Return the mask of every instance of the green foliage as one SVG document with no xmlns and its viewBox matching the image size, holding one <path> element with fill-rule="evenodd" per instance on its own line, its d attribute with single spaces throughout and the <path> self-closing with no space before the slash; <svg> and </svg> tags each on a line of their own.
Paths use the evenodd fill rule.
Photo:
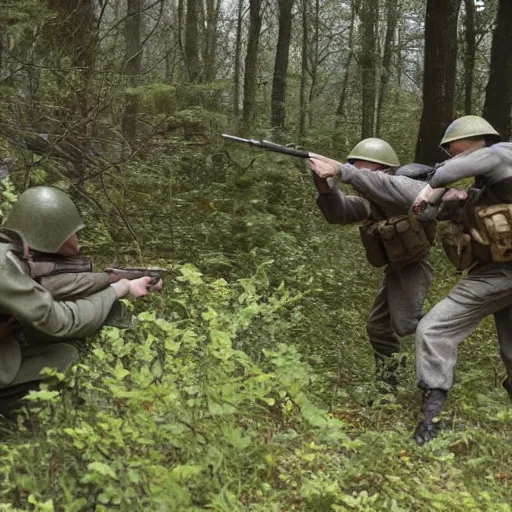
<svg viewBox="0 0 512 512">
<path fill-rule="evenodd" d="M 205 110 L 204 107 L 194 106 L 183 110 L 179 111 L 168 119 L 167 128 L 170 130 L 182 129 L 186 139 L 192 136 L 202 135 L 211 138 L 218 135 L 227 125 L 227 119 L 225 115 L 220 113 Z"/>
<path fill-rule="evenodd" d="M 128 88 L 125 92 L 128 97 L 138 99 L 142 108 L 144 109 L 147 114 L 155 115 L 162 114 L 170 115 L 176 110 L 176 87 L 171 85 L 158 83 L 154 83 L 133 88 Z"/>
<path fill-rule="evenodd" d="M 29 185 L 54 184 L 72 193 L 88 223 L 80 242 L 98 264 L 167 265 L 171 270 L 165 294 L 130 306 L 137 316 L 136 329 L 125 333 L 110 327 L 90 342 L 90 351 L 68 378 L 47 372 L 54 383 L 27 397 L 28 410 L 11 423 L 2 423 L 0 511 L 206 510 L 231 511 L 510 511 L 511 448 L 508 438 L 512 424 L 511 408 L 499 383 L 503 372 L 489 318 L 461 348 L 456 382 L 444 418 L 449 428 L 434 442 L 420 449 L 410 439 L 420 401 L 415 384 L 412 338 L 404 340 L 405 363 L 397 393 L 369 408 L 368 401 L 376 397 L 372 352 L 365 334 L 365 320 L 382 274 L 366 264 L 356 226 L 329 226 L 318 211 L 310 176 L 301 161 L 222 142 L 218 133 L 227 129 L 236 134 L 238 120 L 231 119 L 232 81 L 184 84 L 177 41 L 169 41 L 174 17 L 147 10 L 145 21 L 159 19 L 154 28 L 161 41 L 150 32 L 144 48 L 145 68 L 133 88 L 122 74 L 124 53 L 120 3 L 106 1 L 91 64 L 77 67 L 72 60 L 83 53 L 72 36 L 62 42 L 62 28 L 70 28 L 80 46 L 80 36 L 40 0 L 9 1 L 1 27 L 9 23 L 9 46 L 4 53 L 6 77 L 0 88 L 0 114 L 13 129 L 4 135 L 17 150 L 1 141 L 2 154 L 14 157 L 14 193 Z M 315 84 L 306 83 L 307 132 L 300 143 L 307 149 L 342 159 L 360 138 L 360 74 L 350 71 L 343 121 L 335 127 L 335 112 L 347 58 L 346 29 L 350 14 L 345 2 L 322 2 L 321 39 L 329 45 Z M 421 72 L 409 58 L 404 70 L 408 84 L 393 85 L 386 95 L 380 136 L 390 141 L 404 163 L 412 160 L 421 105 L 416 91 Z M 251 136 L 272 139 L 268 121 L 274 51 L 275 27 L 270 16 L 260 47 L 255 119 Z M 279 134 L 285 143 L 297 141 L 299 128 L 300 51 L 292 51 L 287 92 L 287 133 Z M 424 4 L 405 1 L 401 33 L 403 52 L 419 54 Z M 437 275 L 427 301 L 427 310 L 445 295 L 458 278 L 447 264 L 439 246 L 431 252 Z M 126 100 L 137 100 L 137 137 L 126 142 L 121 126 Z M 39 133 L 52 133 L 58 155 L 38 151 Z M 484 88 L 487 64 L 481 68 L 475 92 L 476 105 Z M 219 36 L 217 52 L 232 52 L 232 42 Z M 231 76 L 232 60 L 220 64 L 219 76 Z M 220 26 L 229 35 L 231 19 L 222 12 Z"/>
</svg>

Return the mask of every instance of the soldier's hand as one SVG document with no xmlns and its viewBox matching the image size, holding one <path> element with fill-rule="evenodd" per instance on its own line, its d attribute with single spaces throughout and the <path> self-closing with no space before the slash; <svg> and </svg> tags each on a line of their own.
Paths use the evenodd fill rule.
<svg viewBox="0 0 512 512">
<path fill-rule="evenodd" d="M 428 183 L 420 192 L 417 196 L 411 207 L 412 213 L 419 217 L 425 209 L 426 210 L 430 206 L 434 207 L 439 204 L 442 197 L 448 190 L 444 188 L 437 188 L 433 189 Z"/>
<path fill-rule="evenodd" d="M 145 296 L 149 294 L 152 288 L 151 282 L 152 278 L 149 276 L 145 276 L 140 278 L 131 280 L 129 282 L 129 290 L 128 295 L 129 295 L 135 298 Z M 158 286 L 158 282 L 157 285 L 152 286 Z"/>
<path fill-rule="evenodd" d="M 151 292 L 158 292 L 162 291 L 163 287 L 163 281 L 161 278 L 157 283 L 153 284 L 147 288 Z"/>
<path fill-rule="evenodd" d="M 308 160 L 310 166 L 313 171 L 318 176 L 323 179 L 334 177 L 339 174 L 340 170 L 340 162 L 320 155 L 314 154 L 310 154 L 311 157 Z"/>
<path fill-rule="evenodd" d="M 450 188 L 443 196 L 442 201 L 445 202 L 461 200 L 466 200 L 468 196 L 466 190 L 454 188 Z"/>
<path fill-rule="evenodd" d="M 428 204 L 431 197 L 434 189 L 427 184 L 419 193 L 413 203 L 411 207 L 411 211 L 416 215 L 420 214 L 424 210 Z"/>
<path fill-rule="evenodd" d="M 130 287 L 130 281 L 126 279 L 121 279 L 116 282 L 111 283 L 110 286 L 115 290 L 117 298 L 120 299 L 124 297 L 129 293 Z"/>
</svg>

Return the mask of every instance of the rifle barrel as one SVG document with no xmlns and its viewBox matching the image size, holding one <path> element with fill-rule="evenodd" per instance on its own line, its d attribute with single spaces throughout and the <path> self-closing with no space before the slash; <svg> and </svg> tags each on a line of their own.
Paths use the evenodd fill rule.
<svg viewBox="0 0 512 512">
<path fill-rule="evenodd" d="M 250 143 L 248 142 L 251 142 L 247 139 L 242 138 L 234 136 L 227 134 L 221 134 L 222 137 L 226 139 L 231 140 L 238 142 Z"/>
<path fill-rule="evenodd" d="M 274 143 L 269 141 L 263 140 L 246 139 L 226 134 L 221 134 L 223 138 L 237 142 L 240 142 L 248 144 L 251 146 L 266 150 L 268 151 L 275 152 L 301 158 L 309 158 L 310 156 L 309 152 L 296 149 L 292 147 L 285 146 Z"/>
</svg>

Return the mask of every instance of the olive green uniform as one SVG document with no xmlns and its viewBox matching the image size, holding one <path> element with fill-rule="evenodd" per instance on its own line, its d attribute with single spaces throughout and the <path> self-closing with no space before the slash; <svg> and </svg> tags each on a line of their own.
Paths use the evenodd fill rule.
<svg viewBox="0 0 512 512">
<path fill-rule="evenodd" d="M 386 266 L 380 289 L 371 308 L 366 327 L 369 339 L 377 360 L 390 357 L 399 351 L 401 336 L 413 334 L 422 316 L 423 304 L 433 277 L 433 267 L 423 258 L 406 266 L 396 267 L 391 264 Z M 396 176 L 380 171 L 372 171 L 364 169 L 358 169 L 349 164 L 341 164 L 340 169 L 341 182 L 350 184 L 360 195 L 346 195 L 331 182 L 329 192 L 318 196 L 317 203 L 329 224 L 348 224 L 366 221 L 377 221 L 394 216 L 407 215 L 410 207 L 419 192 L 424 187 L 424 183 L 402 176 Z"/>
<path fill-rule="evenodd" d="M 6 388 L 32 381 L 38 381 L 40 369 L 49 366 L 64 371 L 78 356 L 78 352 L 69 342 L 95 333 L 104 325 L 114 305 L 118 304 L 115 290 L 109 284 L 109 279 L 106 274 L 74 275 L 65 274 L 44 279 L 49 289 L 29 277 L 29 266 L 10 243 L 0 243 L 0 317 L 3 321 L 0 325 L 1 336 L 0 381 L 1 395 L 9 394 Z M 77 292 L 77 288 L 83 297 L 72 300 L 56 300 L 52 295 L 64 294 L 70 296 Z M 72 289 L 73 285 L 79 285 L 73 293 Z"/>
</svg>

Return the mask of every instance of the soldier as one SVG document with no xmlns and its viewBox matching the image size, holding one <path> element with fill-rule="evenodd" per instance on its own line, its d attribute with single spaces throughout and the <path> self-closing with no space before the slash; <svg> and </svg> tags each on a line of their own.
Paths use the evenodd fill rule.
<svg viewBox="0 0 512 512">
<path fill-rule="evenodd" d="M 150 276 L 132 280 L 120 279 L 105 273 L 56 276 L 41 284 L 31 277 L 31 254 L 35 252 L 72 257 L 79 254 L 79 243 L 77 233 L 84 225 L 76 207 L 66 194 L 52 187 L 35 187 L 25 191 L 14 205 L 0 234 L 0 408 L 6 410 L 16 403 L 28 390 L 36 388 L 41 379 L 40 372 L 44 367 L 50 367 L 64 373 L 79 356 L 73 342 L 97 332 L 119 306 L 119 299 L 126 296 L 140 297 L 149 294 Z M 58 300 L 51 294 L 71 297 L 67 300 Z M 161 289 L 161 281 L 155 289 Z"/>
<path fill-rule="evenodd" d="M 459 270 L 467 269 L 468 273 L 421 321 L 416 332 L 416 360 L 418 385 L 423 390 L 422 419 L 415 430 L 414 438 L 420 444 L 432 439 L 438 433 L 438 426 L 434 420 L 444 406 L 447 394 L 452 385 L 459 345 L 474 331 L 481 320 L 490 314 L 494 315 L 502 357 L 507 373 L 503 385 L 512 398 L 512 333 L 509 326 L 512 320 L 512 202 L 512 144 L 500 142 L 500 135 L 486 120 L 477 116 L 464 116 L 451 123 L 446 130 L 440 145 L 453 157 L 439 166 L 415 202 L 412 210 L 420 211 L 439 196 L 431 187 L 443 187 L 462 178 L 474 176 L 476 189 L 470 191 L 460 220 L 451 224 L 442 236 L 447 255 Z"/>
<path fill-rule="evenodd" d="M 405 176 L 394 176 L 394 171 L 400 164 L 395 152 L 387 142 L 376 138 L 369 138 L 358 143 L 347 156 L 348 164 L 343 164 L 319 155 L 313 155 L 310 160 L 315 184 L 318 192 L 317 204 L 329 223 L 339 224 L 364 223 L 359 229 L 369 262 L 376 267 L 385 267 L 382 284 L 372 306 L 366 326 L 367 333 L 375 356 L 378 379 L 384 380 L 393 387 L 397 384 L 396 376 L 397 360 L 389 360 L 400 349 L 400 337 L 413 334 L 422 315 L 422 307 L 433 276 L 433 269 L 426 259 L 435 234 L 435 221 L 424 224 L 408 218 L 408 211 L 414 199 L 425 184 Z M 359 195 L 346 195 L 328 179 L 340 175 L 341 181 L 352 186 Z M 404 167 L 404 174 L 425 174 L 426 166 L 412 164 Z"/>
</svg>

